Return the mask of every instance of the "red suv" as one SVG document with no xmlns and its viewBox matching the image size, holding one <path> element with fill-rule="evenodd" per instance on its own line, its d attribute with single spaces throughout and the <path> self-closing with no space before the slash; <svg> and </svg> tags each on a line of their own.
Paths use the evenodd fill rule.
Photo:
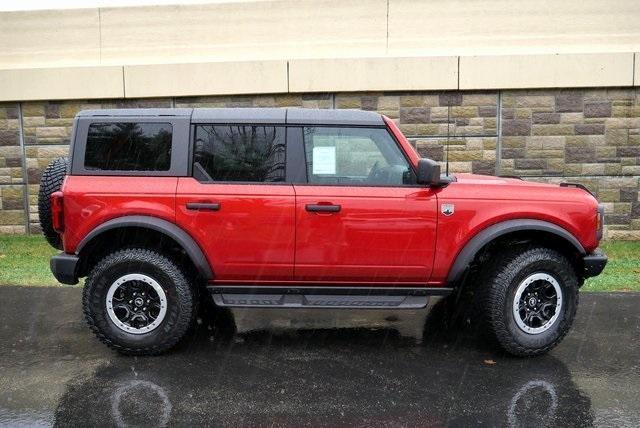
<svg viewBox="0 0 640 428">
<path fill-rule="evenodd" d="M 563 339 L 575 318 L 579 289 L 586 277 L 600 274 L 608 259 L 597 249 L 603 226 L 603 209 L 584 187 L 572 184 L 548 185 L 508 178 L 466 174 L 442 175 L 438 163 L 421 158 L 392 121 L 374 112 L 342 110 L 272 109 L 124 109 L 82 111 L 75 119 L 70 158 L 54 160 L 43 174 L 39 203 L 42 228 L 49 242 L 64 251 L 51 259 L 51 269 L 60 283 L 73 284 L 86 275 L 83 302 L 87 322 L 102 342 L 126 354 L 158 354 L 174 346 L 194 323 L 197 305 L 210 295 L 217 307 L 332 308 L 423 308 L 443 297 L 473 289 L 487 328 L 506 351 L 519 356 L 545 353 Z"/>
</svg>

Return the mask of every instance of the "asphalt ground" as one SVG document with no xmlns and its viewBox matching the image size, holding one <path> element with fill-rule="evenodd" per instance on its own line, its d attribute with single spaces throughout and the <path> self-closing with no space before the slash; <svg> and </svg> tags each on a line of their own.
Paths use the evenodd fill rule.
<svg viewBox="0 0 640 428">
<path fill-rule="evenodd" d="M 176 349 L 160 357 L 124 357 L 105 347 L 89 332 L 81 313 L 81 288 L 8 287 L 0 287 L 0 425 L 61 426 L 373 426 L 640 426 L 640 294 L 582 294 L 576 322 L 568 337 L 547 356 L 524 359 L 509 357 L 487 342 L 469 320 L 469 327 L 447 328 L 437 310 L 406 311 L 348 310 L 237 310 L 214 325 L 204 316 L 195 331 Z"/>
</svg>

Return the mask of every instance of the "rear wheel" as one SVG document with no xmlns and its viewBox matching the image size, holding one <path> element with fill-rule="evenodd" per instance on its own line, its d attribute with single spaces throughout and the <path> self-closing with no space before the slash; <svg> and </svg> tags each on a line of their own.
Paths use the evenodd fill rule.
<svg viewBox="0 0 640 428">
<path fill-rule="evenodd" d="M 49 244 L 55 248 L 62 250 L 62 241 L 60 235 L 53 229 L 51 202 L 50 197 L 52 193 L 60 190 L 67 172 L 69 164 L 68 158 L 64 157 L 60 157 L 51 161 L 43 173 L 41 179 L 38 197 L 38 207 L 39 219 L 42 231 Z"/>
<path fill-rule="evenodd" d="M 197 296 L 196 291 L 181 268 L 165 256 L 153 251 L 144 249 L 125 249 L 106 256 L 93 268 L 86 281 L 83 298 L 84 313 L 90 327 L 99 339 L 107 345 L 125 354 L 142 355 L 159 354 L 175 346 L 185 335 L 193 325 L 197 311 Z"/>
<path fill-rule="evenodd" d="M 480 309 L 485 319 L 490 333 L 505 351 L 518 356 L 531 356 L 546 353 L 558 344 L 568 332 L 574 320 L 578 302 L 578 279 L 574 268 L 564 255 L 554 250 L 541 247 L 517 247 L 503 256 L 498 258 L 484 270 L 482 289 L 480 295 Z"/>
</svg>

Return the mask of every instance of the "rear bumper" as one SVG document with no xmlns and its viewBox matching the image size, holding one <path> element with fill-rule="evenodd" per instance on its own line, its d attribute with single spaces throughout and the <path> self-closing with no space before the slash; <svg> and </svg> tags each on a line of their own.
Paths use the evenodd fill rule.
<svg viewBox="0 0 640 428">
<path fill-rule="evenodd" d="M 602 272 L 606 265 L 608 260 L 607 256 L 598 248 L 591 253 L 583 257 L 584 267 L 584 276 L 585 278 L 597 276 Z"/>
<path fill-rule="evenodd" d="M 60 253 L 60 254 L 53 256 L 50 261 L 50 267 L 53 274 L 56 279 L 63 284 L 74 285 L 78 283 L 77 266 L 79 259 L 78 257 L 72 254 Z"/>
</svg>

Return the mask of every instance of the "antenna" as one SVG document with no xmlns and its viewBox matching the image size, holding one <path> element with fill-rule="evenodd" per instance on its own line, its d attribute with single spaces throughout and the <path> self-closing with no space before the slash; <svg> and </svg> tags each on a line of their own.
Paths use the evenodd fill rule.
<svg viewBox="0 0 640 428">
<path fill-rule="evenodd" d="M 448 177 L 449 175 L 449 159 L 448 155 L 450 142 L 450 112 L 451 106 L 449 105 L 446 107 L 448 108 L 447 117 L 447 134 L 446 147 L 445 160 L 446 164 L 445 171 L 445 176 Z"/>
</svg>

